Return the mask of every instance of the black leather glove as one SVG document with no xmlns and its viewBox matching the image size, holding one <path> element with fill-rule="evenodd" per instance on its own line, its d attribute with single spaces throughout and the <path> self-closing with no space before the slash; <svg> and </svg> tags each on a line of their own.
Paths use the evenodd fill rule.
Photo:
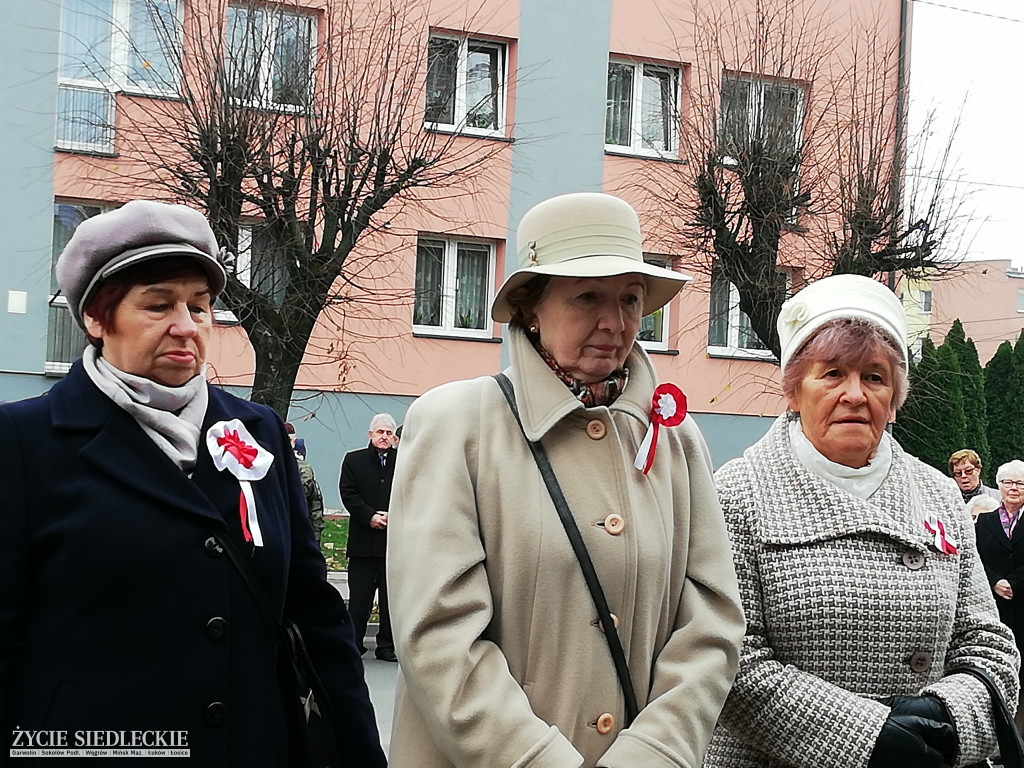
<svg viewBox="0 0 1024 768">
<path fill-rule="evenodd" d="M 929 695 L 906 696 L 900 695 L 895 695 L 880 700 L 880 702 L 890 707 L 892 715 L 913 715 L 943 723 L 954 724 L 945 703 L 937 697 Z"/>
<path fill-rule="evenodd" d="M 954 728 L 951 724 L 913 715 L 890 714 L 883 725 L 868 763 L 868 768 L 941 768 L 952 765 L 957 753 L 957 736 Z"/>
</svg>

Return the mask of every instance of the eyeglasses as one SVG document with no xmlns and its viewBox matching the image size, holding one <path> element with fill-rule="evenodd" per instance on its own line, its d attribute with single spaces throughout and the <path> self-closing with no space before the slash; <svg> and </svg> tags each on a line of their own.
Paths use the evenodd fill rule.
<svg viewBox="0 0 1024 768">
<path fill-rule="evenodd" d="M 968 468 L 953 471 L 952 474 L 955 477 L 966 477 L 975 474 L 978 470 L 978 468 L 973 466 Z"/>
<path fill-rule="evenodd" d="M 1008 488 L 1024 488 L 1024 480 L 1016 480 L 1004 479 L 998 482 L 1002 485 Z"/>
</svg>

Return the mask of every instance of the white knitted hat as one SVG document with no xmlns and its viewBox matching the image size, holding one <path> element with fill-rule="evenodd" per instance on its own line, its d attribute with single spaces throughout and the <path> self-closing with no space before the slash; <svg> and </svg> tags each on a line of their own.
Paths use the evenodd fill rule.
<svg viewBox="0 0 1024 768">
<path fill-rule="evenodd" d="M 817 330 L 830 321 L 839 318 L 863 319 L 877 326 L 898 345 L 905 366 L 908 358 L 907 345 L 908 329 L 905 311 L 900 301 L 893 292 L 877 281 L 864 276 L 844 274 L 830 276 L 809 284 L 784 303 L 777 322 L 781 353 L 781 366 L 783 370 L 790 359 Z"/>
</svg>

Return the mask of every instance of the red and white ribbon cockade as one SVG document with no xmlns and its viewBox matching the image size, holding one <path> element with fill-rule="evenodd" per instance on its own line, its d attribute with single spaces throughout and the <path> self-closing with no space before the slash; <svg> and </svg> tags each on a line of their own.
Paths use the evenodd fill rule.
<svg viewBox="0 0 1024 768">
<path fill-rule="evenodd" d="M 216 468 L 220 471 L 227 469 L 238 479 L 241 489 L 239 500 L 239 513 L 244 539 L 257 547 L 263 547 L 263 538 L 258 519 L 255 499 L 251 483 L 265 477 L 274 461 L 274 456 L 255 440 L 239 419 L 219 422 L 211 426 L 206 435 L 207 446 Z"/>
<path fill-rule="evenodd" d="M 662 383 L 654 391 L 652 399 L 651 422 L 634 461 L 634 466 L 646 475 L 653 464 L 656 450 L 660 426 L 675 427 L 684 420 L 687 412 L 687 403 L 685 395 L 676 385 L 669 383 Z"/>
<path fill-rule="evenodd" d="M 924 522 L 924 526 L 927 532 L 935 537 L 933 544 L 938 551 L 944 554 L 954 555 L 958 553 L 958 548 L 954 540 L 947 532 L 944 523 L 934 515 L 929 515 Z"/>
</svg>

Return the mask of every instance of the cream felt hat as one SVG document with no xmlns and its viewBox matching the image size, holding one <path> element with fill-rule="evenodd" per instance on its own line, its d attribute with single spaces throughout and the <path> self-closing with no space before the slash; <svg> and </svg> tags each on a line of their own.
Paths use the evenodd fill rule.
<svg viewBox="0 0 1024 768">
<path fill-rule="evenodd" d="M 691 277 L 687 275 L 644 262 L 639 220 L 631 206 L 622 199 L 608 194 L 583 192 L 567 194 L 550 198 L 534 206 L 521 219 L 516 236 L 516 251 L 521 267 L 509 276 L 494 299 L 491 314 L 496 322 L 509 322 L 512 317 L 507 295 L 538 275 L 581 278 L 590 277 L 606 277 L 635 273 L 645 276 L 644 315 L 655 312 L 673 298 Z"/>
<path fill-rule="evenodd" d="M 898 345 L 905 366 L 908 358 L 907 344 L 908 328 L 904 307 L 894 293 L 879 282 L 864 276 L 845 274 L 830 276 L 809 284 L 784 303 L 777 322 L 781 353 L 781 366 L 783 370 L 791 358 L 816 331 L 831 320 L 840 318 L 861 319 L 876 325 Z"/>
</svg>

